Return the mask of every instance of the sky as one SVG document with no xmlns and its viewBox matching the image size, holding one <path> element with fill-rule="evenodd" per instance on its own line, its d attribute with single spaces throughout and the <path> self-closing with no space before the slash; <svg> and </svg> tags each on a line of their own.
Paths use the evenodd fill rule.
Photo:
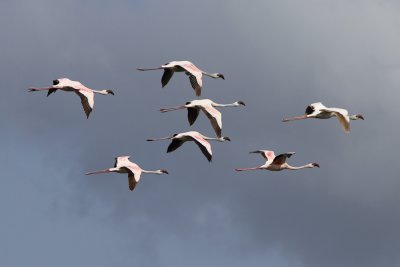
<svg viewBox="0 0 400 267">
<path fill-rule="evenodd" d="M 10 267 L 29 266 L 243 266 L 348 267 L 400 266 L 400 246 L 399 173 L 396 163 L 399 148 L 400 76 L 400 3 L 392 0 L 327 0 L 211 1 L 154 1 L 2 0 L 0 4 L 0 83 L 2 94 L 0 101 L 0 164 L 2 171 L 0 182 L 0 265 Z M 209 164 L 194 144 L 186 144 L 173 153 L 165 153 L 169 142 L 146 142 L 146 138 L 166 136 L 193 129 L 211 137 L 214 133 L 206 117 L 201 114 L 193 126 L 188 126 L 185 110 L 162 114 L 158 108 L 179 105 L 196 98 L 185 74 L 176 74 L 164 89 L 160 83 L 162 72 L 138 72 L 137 67 L 153 67 L 173 60 L 189 60 L 207 72 L 222 72 L 227 80 L 204 78 L 202 96 L 220 103 L 245 102 L 245 107 L 223 109 L 223 134 L 230 137 L 233 142 L 213 143 L 213 161 Z M 115 96 L 95 96 L 95 109 L 87 121 L 76 95 L 59 91 L 47 98 L 44 93 L 27 93 L 28 87 L 50 86 L 52 80 L 61 77 L 77 80 L 94 89 L 113 89 Z M 330 107 L 344 107 L 352 114 L 363 114 L 366 121 L 352 121 L 350 134 L 344 133 L 336 119 L 281 123 L 284 117 L 304 114 L 305 106 L 319 101 Z M 288 162 L 295 166 L 317 161 L 322 168 L 276 172 L 260 171 L 235 173 L 234 168 L 263 165 L 262 157 L 247 152 L 259 149 L 273 149 L 277 154 L 290 151 L 297 152 Z M 118 155 L 132 155 L 131 159 L 145 169 L 168 169 L 169 175 L 143 175 L 134 192 L 129 191 L 126 175 L 116 174 L 85 176 L 85 172 L 111 167 Z"/>
</svg>

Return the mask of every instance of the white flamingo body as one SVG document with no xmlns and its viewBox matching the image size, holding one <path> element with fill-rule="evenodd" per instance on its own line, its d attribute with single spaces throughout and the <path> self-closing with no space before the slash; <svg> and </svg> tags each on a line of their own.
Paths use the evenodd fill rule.
<svg viewBox="0 0 400 267">
<path fill-rule="evenodd" d="M 167 154 L 174 151 L 188 141 L 194 141 L 208 160 L 208 161 L 212 161 L 212 151 L 211 144 L 206 140 L 214 140 L 222 142 L 225 141 L 230 141 L 230 137 L 222 137 L 214 138 L 205 136 L 196 131 L 191 131 L 175 134 L 172 136 L 160 138 L 147 139 L 147 141 L 169 140 L 173 140 L 168 147 Z"/>
<path fill-rule="evenodd" d="M 172 61 L 170 62 L 155 68 L 138 68 L 137 70 L 143 71 L 163 69 L 164 71 L 163 75 L 161 79 L 162 87 L 166 86 L 172 77 L 175 72 L 185 72 L 185 74 L 189 76 L 189 79 L 192 87 L 195 91 L 196 96 L 201 96 L 201 91 L 203 84 L 202 79 L 203 75 L 205 75 L 214 78 L 220 78 L 225 79 L 224 75 L 220 73 L 210 73 L 203 71 L 197 67 L 190 61 Z"/>
<path fill-rule="evenodd" d="M 30 88 L 29 91 L 48 91 L 47 97 L 58 90 L 69 92 L 74 92 L 80 97 L 82 106 L 85 113 L 88 119 L 94 107 L 94 93 L 105 95 L 111 94 L 114 95 L 114 92 L 111 90 L 94 90 L 89 88 L 85 86 L 81 83 L 77 81 L 73 81 L 67 78 L 61 78 L 53 81 L 53 85 L 51 87 L 39 88 Z"/>
<path fill-rule="evenodd" d="M 305 111 L 305 115 L 296 117 L 289 118 L 282 120 L 285 122 L 289 121 L 306 119 L 311 118 L 324 119 L 328 119 L 334 117 L 336 117 L 340 123 L 342 127 L 345 132 L 350 132 L 350 120 L 360 120 L 358 119 L 364 120 L 364 117 L 360 114 L 350 116 L 348 111 L 346 109 L 338 108 L 329 108 L 325 106 L 320 102 L 319 102 L 308 105 Z"/>
<path fill-rule="evenodd" d="M 193 100 L 188 102 L 184 105 L 179 106 L 170 108 L 163 108 L 159 110 L 162 112 L 167 112 L 186 108 L 188 111 L 188 121 L 191 126 L 196 120 L 199 114 L 200 110 L 206 115 L 210 122 L 217 136 L 217 137 L 221 137 L 222 133 L 222 114 L 214 107 L 230 107 L 228 106 L 236 107 L 241 105 L 245 106 L 244 101 L 237 101 L 233 103 L 229 104 L 222 104 L 216 103 L 209 99 L 203 99 L 199 100 Z"/>
<path fill-rule="evenodd" d="M 163 174 L 168 174 L 168 172 L 167 171 L 162 169 L 154 171 L 149 171 L 145 170 L 140 167 L 135 163 L 134 163 L 129 160 L 130 156 L 120 156 L 115 158 L 115 163 L 113 168 L 111 168 L 103 170 L 91 172 L 86 173 L 85 175 L 89 175 L 96 174 L 113 172 L 125 174 L 128 174 L 128 185 L 130 190 L 133 191 L 135 188 L 141 177 L 142 172 L 143 173 L 151 173 L 160 175 Z"/>
<path fill-rule="evenodd" d="M 256 150 L 258 151 L 253 151 L 249 153 L 258 153 L 262 155 L 266 160 L 265 164 L 262 165 L 257 167 L 245 168 L 238 168 L 234 170 L 239 171 L 258 170 L 281 171 L 286 169 L 289 170 L 298 170 L 306 168 L 309 168 L 320 167 L 318 163 L 309 163 L 305 165 L 296 167 L 297 166 L 292 166 L 287 163 L 286 162 L 287 158 L 290 158 L 293 154 L 294 156 L 295 152 L 289 152 L 281 154 L 277 156 L 276 157 L 274 151 L 266 150 Z"/>
</svg>

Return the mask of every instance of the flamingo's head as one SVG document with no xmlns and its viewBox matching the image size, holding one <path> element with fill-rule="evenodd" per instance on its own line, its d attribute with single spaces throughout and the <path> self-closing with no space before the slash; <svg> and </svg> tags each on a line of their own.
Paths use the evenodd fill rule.
<svg viewBox="0 0 400 267">
<path fill-rule="evenodd" d="M 225 80 L 225 79 L 224 75 L 220 73 L 216 73 L 216 75 L 217 77 L 222 79 Z"/>
<path fill-rule="evenodd" d="M 358 119 L 364 120 L 364 116 L 360 114 L 358 114 L 354 116 Z"/>
<path fill-rule="evenodd" d="M 317 167 L 320 168 L 320 165 L 317 163 L 311 163 L 312 168 L 313 167 Z"/>
<path fill-rule="evenodd" d="M 232 140 L 228 137 L 222 137 L 221 140 L 224 141 L 230 141 Z"/>
<path fill-rule="evenodd" d="M 105 90 L 107 94 L 115 95 L 113 91 L 109 89 Z"/>
</svg>

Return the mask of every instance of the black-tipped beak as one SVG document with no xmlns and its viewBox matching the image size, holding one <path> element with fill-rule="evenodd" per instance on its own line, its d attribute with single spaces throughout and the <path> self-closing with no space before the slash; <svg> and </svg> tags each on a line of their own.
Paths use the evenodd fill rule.
<svg viewBox="0 0 400 267">
<path fill-rule="evenodd" d="M 107 90 L 108 93 L 112 95 L 116 95 L 115 94 L 112 90 Z"/>
<path fill-rule="evenodd" d="M 241 105 L 246 106 L 244 102 L 243 101 L 239 101 L 237 102 Z"/>
<path fill-rule="evenodd" d="M 225 80 L 225 76 L 222 74 L 217 75 L 224 80 Z"/>
<path fill-rule="evenodd" d="M 358 116 L 361 120 L 365 120 L 363 116 L 362 115 L 358 115 Z"/>
<path fill-rule="evenodd" d="M 161 170 L 161 172 L 165 174 L 169 174 L 167 170 Z"/>
<path fill-rule="evenodd" d="M 316 167 L 320 168 L 320 165 L 317 163 L 313 163 L 314 167 Z"/>
<path fill-rule="evenodd" d="M 228 137 L 223 138 L 227 141 L 231 141 L 232 140 Z"/>
</svg>

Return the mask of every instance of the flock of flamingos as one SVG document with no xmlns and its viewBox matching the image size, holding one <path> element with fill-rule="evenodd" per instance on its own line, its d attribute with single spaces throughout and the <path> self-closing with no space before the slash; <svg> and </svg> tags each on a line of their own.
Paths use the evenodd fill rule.
<svg viewBox="0 0 400 267">
<path fill-rule="evenodd" d="M 212 152 L 211 145 L 207 140 L 213 140 L 221 142 L 230 141 L 229 137 L 222 136 L 222 118 L 221 114 L 215 107 L 234 107 L 245 106 L 244 101 L 239 101 L 229 104 L 218 104 L 209 99 L 203 99 L 199 100 L 193 100 L 177 107 L 165 108 L 160 109 L 161 112 L 168 112 L 187 108 L 189 125 L 193 125 L 202 110 L 209 120 L 215 132 L 216 137 L 207 137 L 196 131 L 191 131 L 175 134 L 171 136 L 161 138 L 147 139 L 147 141 L 167 140 L 171 140 L 166 153 L 174 151 L 181 146 L 187 141 L 193 141 L 200 149 L 209 162 L 212 160 Z M 141 71 L 156 70 L 165 70 L 161 79 L 162 87 L 166 86 L 175 72 L 184 72 L 189 78 L 191 85 L 195 92 L 196 96 L 200 96 L 202 88 L 202 77 L 205 75 L 216 79 L 218 78 L 225 79 L 224 75 L 220 73 L 209 73 L 201 70 L 192 63 L 188 61 L 173 61 L 155 68 L 137 68 Z M 74 92 L 80 97 L 82 106 L 85 113 L 88 119 L 94 107 L 94 94 L 114 95 L 113 90 L 94 90 L 87 87 L 77 81 L 73 81 L 67 78 L 61 78 L 53 81 L 53 86 L 42 88 L 30 88 L 29 91 L 47 91 L 47 96 L 59 90 L 70 92 Z M 350 132 L 350 120 L 364 120 L 363 116 L 359 114 L 350 116 L 347 110 L 339 108 L 329 108 L 320 103 L 309 104 L 305 111 L 305 115 L 284 119 L 284 122 L 311 118 L 326 119 L 333 117 L 337 118 L 345 132 Z M 128 174 L 129 189 L 133 191 L 140 179 L 142 173 L 168 174 L 167 170 L 161 169 L 153 171 L 145 170 L 129 160 L 130 156 L 120 156 L 115 159 L 114 167 L 103 170 L 85 173 L 87 175 L 114 172 Z M 274 151 L 266 150 L 257 150 L 249 153 L 258 153 L 266 160 L 265 164 L 257 167 L 249 168 L 237 168 L 236 171 L 259 170 L 281 171 L 285 169 L 292 170 L 296 170 L 308 168 L 320 167 L 318 163 L 311 163 L 297 167 L 289 165 L 286 160 L 296 153 L 288 152 L 275 156 Z"/>
</svg>

